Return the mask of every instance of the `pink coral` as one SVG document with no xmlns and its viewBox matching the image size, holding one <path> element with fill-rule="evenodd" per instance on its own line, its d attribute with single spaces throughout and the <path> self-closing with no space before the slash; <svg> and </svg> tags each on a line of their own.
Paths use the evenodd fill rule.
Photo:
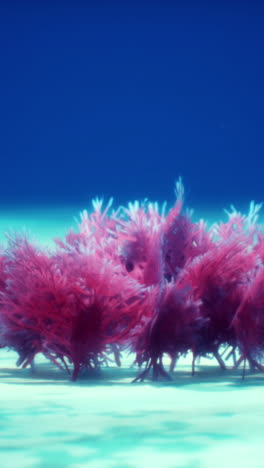
<svg viewBox="0 0 264 468">
<path fill-rule="evenodd" d="M 64 239 L 56 239 L 56 250 L 50 252 L 36 247 L 24 236 L 10 236 L 7 249 L 2 249 L 0 257 L 0 346 L 13 348 L 19 355 L 18 364 L 25 367 L 31 363 L 37 353 L 42 353 L 58 366 L 72 372 L 72 380 L 76 379 L 82 369 L 99 367 L 113 353 L 117 364 L 120 365 L 119 350 L 125 348 L 136 353 L 136 363 L 147 366 L 135 380 L 143 380 L 153 369 L 153 378 L 170 377 L 163 365 L 164 353 L 171 357 L 173 370 L 177 357 L 191 351 L 193 355 L 193 373 L 196 356 L 214 355 L 222 368 L 227 367 L 220 353 L 223 345 L 231 348 L 231 353 L 239 352 L 237 366 L 246 359 L 252 367 L 262 370 L 262 358 L 264 350 L 264 235 L 261 227 L 257 222 L 260 206 L 251 203 L 248 216 L 240 214 L 232 207 L 227 222 L 215 224 L 208 230 L 204 221 L 193 223 L 191 214 L 182 212 L 184 190 L 180 179 L 176 186 L 176 203 L 166 215 L 166 205 L 160 209 L 157 203 L 137 202 L 110 212 L 112 200 L 104 208 L 102 200 L 94 199 L 92 213 L 83 211 L 77 233 L 71 230 Z"/>
</svg>

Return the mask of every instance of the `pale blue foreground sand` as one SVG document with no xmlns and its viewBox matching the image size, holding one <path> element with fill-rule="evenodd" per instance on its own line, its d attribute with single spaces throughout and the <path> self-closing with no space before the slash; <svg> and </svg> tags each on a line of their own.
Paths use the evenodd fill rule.
<svg viewBox="0 0 264 468">
<path fill-rule="evenodd" d="M 175 382 L 130 384 L 132 377 L 136 375 L 136 370 L 126 365 L 122 369 L 104 368 L 98 378 L 84 378 L 73 384 L 65 374 L 38 357 L 35 373 L 28 369 L 15 369 L 15 353 L 2 351 L 0 356 L 0 425 L 1 429 L 0 446 L 1 467 L 70 467 L 74 468 L 83 467 L 143 468 L 148 467 L 207 468 L 263 468 L 264 409 L 263 404 L 263 377 L 258 375 L 248 376 L 245 381 L 241 381 L 241 372 L 221 371 L 211 361 L 197 370 L 197 374 L 191 378 L 189 363 L 182 362 L 175 374 Z"/>
<path fill-rule="evenodd" d="M 11 468 L 45 467 L 134 468 L 156 467 L 187 468 L 264 468 L 263 448 L 264 430 L 264 377 L 259 374 L 247 375 L 245 381 L 241 379 L 241 371 L 221 371 L 214 361 L 202 361 L 194 377 L 190 377 L 190 358 L 180 361 L 173 382 L 130 384 L 137 372 L 136 368 L 130 368 L 129 360 L 125 359 L 123 368 L 103 368 L 99 377 L 84 377 L 75 383 L 69 382 L 69 377 L 39 356 L 34 374 L 30 369 L 19 369 L 15 367 L 16 353 L 0 350 L 0 463 L 2 467 Z M 43 244 L 49 244 L 50 236 L 63 234 L 71 221 L 67 216 L 55 216 L 53 211 L 49 216 L 49 222 L 45 221 L 46 213 L 16 217 L 14 213 L 2 215 L 0 223 L 1 232 L 9 225 L 17 229 L 27 225 Z"/>
</svg>

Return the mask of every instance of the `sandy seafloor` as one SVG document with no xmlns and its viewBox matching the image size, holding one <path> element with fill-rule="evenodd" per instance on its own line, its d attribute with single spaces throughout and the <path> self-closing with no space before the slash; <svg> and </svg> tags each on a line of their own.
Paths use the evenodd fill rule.
<svg viewBox="0 0 264 468">
<path fill-rule="evenodd" d="M 241 379 L 242 369 L 221 371 L 214 360 L 202 360 L 194 377 L 190 376 L 190 359 L 181 360 L 171 382 L 150 382 L 131 384 L 131 380 L 137 375 L 137 368 L 131 368 L 127 357 L 121 369 L 115 367 L 103 368 L 98 378 L 85 376 L 75 383 L 70 382 L 68 376 L 40 357 L 36 358 L 36 370 L 15 368 L 16 355 L 13 351 L 0 350 L 0 466 L 8 468 L 48 467 L 131 468 L 160 467 L 164 468 L 264 468 L 263 446 L 264 438 L 264 376 L 257 373 L 247 374 L 245 380 Z M 4 231 L 10 227 L 19 230 L 25 225 L 42 244 L 50 244 L 49 239 L 65 232 L 76 212 L 48 211 L 9 212 L 5 209 L 0 218 L 0 241 Z"/>
</svg>

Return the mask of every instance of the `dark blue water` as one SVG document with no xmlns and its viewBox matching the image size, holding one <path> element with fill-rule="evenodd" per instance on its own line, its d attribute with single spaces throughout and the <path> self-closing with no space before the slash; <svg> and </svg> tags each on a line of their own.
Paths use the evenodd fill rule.
<svg viewBox="0 0 264 468">
<path fill-rule="evenodd" d="M 263 131 L 264 119 L 263 56 L 264 36 L 263 23 L 264 5 L 259 1 L 226 2 L 140 1 L 64 1 L 13 2 L 1 0 L 0 5 L 0 55 L 1 63 L 0 86 L 0 147 L 1 169 L 0 198 L 1 207 L 68 205 L 85 208 L 92 196 L 114 196 L 117 204 L 134 199 L 172 200 L 175 179 L 182 175 L 186 189 L 187 205 L 196 207 L 207 206 L 219 209 L 233 203 L 241 209 L 252 199 L 263 201 Z"/>
</svg>

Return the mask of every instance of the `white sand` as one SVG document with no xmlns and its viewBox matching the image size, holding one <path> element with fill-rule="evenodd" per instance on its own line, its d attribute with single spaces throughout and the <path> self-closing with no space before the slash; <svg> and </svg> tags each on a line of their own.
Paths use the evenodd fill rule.
<svg viewBox="0 0 264 468">
<path fill-rule="evenodd" d="M 155 467 L 204 468 L 260 468 L 264 466 L 262 455 L 264 428 L 263 389 L 263 378 L 256 373 L 241 380 L 241 371 L 220 371 L 213 361 L 208 361 L 209 365 L 198 368 L 196 376 L 190 377 L 190 368 L 183 360 L 175 374 L 172 382 L 130 384 L 131 380 L 138 371 L 127 366 L 121 369 L 103 368 L 99 378 L 82 378 L 73 384 L 64 373 L 56 369 L 43 359 L 38 359 L 35 374 L 29 369 L 17 369 L 14 364 L 16 357 L 15 353 L 2 350 L 0 357 L 0 418 L 1 436 L 0 441 L 1 467 L 98 467 L 140 468 L 151 466 Z"/>
</svg>

